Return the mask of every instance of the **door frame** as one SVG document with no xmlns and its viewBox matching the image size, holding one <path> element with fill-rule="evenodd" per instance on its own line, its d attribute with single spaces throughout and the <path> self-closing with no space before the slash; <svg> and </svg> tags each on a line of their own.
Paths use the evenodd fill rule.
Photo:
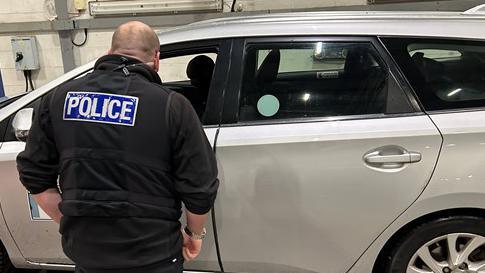
<svg viewBox="0 0 485 273">
<path fill-rule="evenodd" d="M 203 123 L 208 125 L 204 126 L 204 128 L 211 128 L 220 124 L 222 110 L 225 92 L 227 87 L 227 77 L 230 72 L 230 68 L 233 40 L 231 39 L 217 39 L 215 40 L 208 40 L 184 42 L 174 44 L 164 45 L 160 46 L 160 59 L 164 59 L 186 55 L 201 53 L 205 53 L 212 50 L 216 50 L 217 56 L 215 66 L 212 78 L 212 82 L 210 87 L 206 105 L 206 109 L 214 109 L 212 111 L 205 113 Z"/>
<path fill-rule="evenodd" d="M 365 119 L 379 117 L 393 117 L 419 115 L 424 115 L 424 112 L 420 106 L 416 97 L 409 85 L 390 55 L 376 36 L 319 36 L 293 36 L 271 37 L 252 37 L 235 39 L 233 43 L 233 51 L 231 57 L 230 71 L 228 80 L 231 84 L 227 87 L 222 114 L 221 127 L 231 126 L 284 123 L 305 122 L 310 122 L 326 120 L 336 120 Z M 239 101 L 241 93 L 246 57 L 246 50 L 249 44 L 281 43 L 302 42 L 321 42 L 319 41 L 332 42 L 365 42 L 369 43 L 375 48 L 381 59 L 383 64 L 389 72 L 390 76 L 396 83 L 398 87 L 404 94 L 408 100 L 412 109 L 411 112 L 402 114 L 373 114 L 346 116 L 338 116 L 315 118 L 308 118 L 289 120 L 280 120 L 260 121 L 244 123 L 238 123 L 239 107 Z"/>
</svg>

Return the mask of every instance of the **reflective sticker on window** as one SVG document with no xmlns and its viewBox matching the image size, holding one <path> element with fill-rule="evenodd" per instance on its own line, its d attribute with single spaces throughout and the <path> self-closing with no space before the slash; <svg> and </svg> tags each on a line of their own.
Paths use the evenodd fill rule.
<svg viewBox="0 0 485 273">
<path fill-rule="evenodd" d="M 94 122 L 121 125 L 130 126 L 134 126 L 136 115 L 138 102 L 138 98 L 130 96 L 101 93 L 87 92 L 68 92 L 66 96 L 64 108 L 64 120 L 68 120 Z"/>
<path fill-rule="evenodd" d="M 275 96 L 271 95 L 264 95 L 258 100 L 257 104 L 257 108 L 260 114 L 266 117 L 270 117 L 275 115 L 278 111 L 280 107 L 280 105 L 279 101 Z"/>
</svg>

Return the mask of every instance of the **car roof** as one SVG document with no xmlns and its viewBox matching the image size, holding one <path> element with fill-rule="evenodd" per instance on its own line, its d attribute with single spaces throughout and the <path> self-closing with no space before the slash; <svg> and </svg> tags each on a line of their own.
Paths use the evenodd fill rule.
<svg viewBox="0 0 485 273">
<path fill-rule="evenodd" d="M 482 11 L 466 13 L 454 12 L 425 12 L 353 11 L 348 12 L 334 11 L 332 12 L 305 12 L 270 14 L 261 14 L 250 16 L 234 16 L 203 21 L 179 27 L 158 34 L 162 45 L 188 41 L 225 38 L 273 36 L 316 35 L 401 36 L 432 37 L 441 37 L 475 39 L 485 39 L 485 13 Z"/>
</svg>

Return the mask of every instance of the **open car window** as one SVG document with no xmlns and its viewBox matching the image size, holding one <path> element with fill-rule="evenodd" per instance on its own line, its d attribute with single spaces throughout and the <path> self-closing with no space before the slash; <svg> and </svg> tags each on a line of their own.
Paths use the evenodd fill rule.
<svg viewBox="0 0 485 273">
<path fill-rule="evenodd" d="M 183 95 L 189 100 L 202 121 L 205 113 L 209 92 L 211 88 L 213 80 L 213 76 L 217 60 L 217 52 L 208 50 L 210 51 L 184 52 L 183 54 L 160 59 L 160 65 L 159 74 L 161 78 L 163 86 Z"/>
</svg>

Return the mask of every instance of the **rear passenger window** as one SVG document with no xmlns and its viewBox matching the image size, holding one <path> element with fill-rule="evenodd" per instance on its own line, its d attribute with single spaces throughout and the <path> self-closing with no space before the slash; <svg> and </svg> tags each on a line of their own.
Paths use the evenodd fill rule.
<svg viewBox="0 0 485 273">
<path fill-rule="evenodd" d="M 374 114 L 405 113 L 412 111 L 409 102 L 380 58 L 371 43 L 349 42 L 316 42 L 312 43 L 286 43 L 249 45 L 246 51 L 246 57 L 240 102 L 239 121 L 245 121 L 315 117 Z"/>
<path fill-rule="evenodd" d="M 389 38 L 384 41 L 389 50 L 401 68 L 419 97 L 426 110 L 438 110 L 477 107 L 485 107 L 485 43 L 465 41 L 419 39 L 399 39 Z"/>
</svg>

